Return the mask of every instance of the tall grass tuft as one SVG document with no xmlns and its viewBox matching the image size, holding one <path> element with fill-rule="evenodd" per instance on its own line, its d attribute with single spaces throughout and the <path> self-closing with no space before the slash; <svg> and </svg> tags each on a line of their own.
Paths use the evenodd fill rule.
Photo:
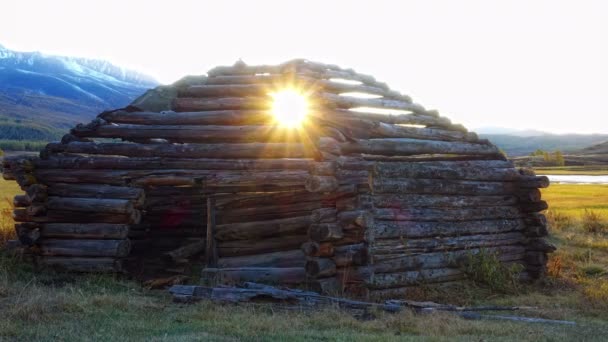
<svg viewBox="0 0 608 342">
<path fill-rule="evenodd" d="M 15 234 L 14 223 L 12 216 L 13 210 L 14 209 L 13 202 L 9 199 L 5 197 L 2 201 L 5 201 L 5 206 L 0 206 L 0 247 L 5 245 L 7 241 L 15 238 Z"/>
<path fill-rule="evenodd" d="M 574 223 L 573 218 L 569 215 L 554 210 L 550 210 L 546 212 L 546 216 L 550 229 L 557 231 L 564 230 L 573 227 Z"/>
<path fill-rule="evenodd" d="M 582 215 L 582 226 L 583 230 L 589 233 L 608 233 L 608 224 L 600 214 L 592 210 L 585 209 Z"/>
<path fill-rule="evenodd" d="M 523 268 L 521 264 L 506 265 L 500 261 L 498 254 L 489 252 L 482 248 L 478 253 L 468 253 L 462 264 L 463 270 L 468 277 L 470 279 L 477 283 L 487 285 L 491 290 L 504 293 L 515 293 L 519 291 L 519 275 Z"/>
</svg>

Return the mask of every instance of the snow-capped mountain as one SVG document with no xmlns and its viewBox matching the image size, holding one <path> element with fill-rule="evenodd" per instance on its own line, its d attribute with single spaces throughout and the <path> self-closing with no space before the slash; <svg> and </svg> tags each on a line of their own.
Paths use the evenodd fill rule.
<svg viewBox="0 0 608 342">
<path fill-rule="evenodd" d="M 27 121 L 59 128 L 68 128 L 79 122 L 87 122 L 104 110 L 125 106 L 148 89 L 157 86 L 158 82 L 149 76 L 117 66 L 103 60 L 48 55 L 38 52 L 20 52 L 9 50 L 0 45 L 0 123 L 16 120 L 20 123 Z M 0 139 L 11 139 L 11 137 L 4 137 L 0 130 Z"/>
</svg>

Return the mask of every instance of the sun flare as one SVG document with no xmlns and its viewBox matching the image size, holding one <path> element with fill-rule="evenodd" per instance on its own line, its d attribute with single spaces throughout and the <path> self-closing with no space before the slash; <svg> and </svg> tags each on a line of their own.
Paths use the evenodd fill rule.
<svg viewBox="0 0 608 342">
<path fill-rule="evenodd" d="M 308 112 L 308 101 L 305 95 L 294 89 L 285 89 L 271 94 L 273 99 L 272 108 L 272 112 L 277 122 L 283 126 L 293 128 L 298 127 L 302 124 L 306 117 Z"/>
</svg>

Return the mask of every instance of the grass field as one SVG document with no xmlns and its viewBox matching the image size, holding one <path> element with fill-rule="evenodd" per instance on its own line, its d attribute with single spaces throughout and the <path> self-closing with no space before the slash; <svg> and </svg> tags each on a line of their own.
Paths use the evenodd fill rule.
<svg viewBox="0 0 608 342">
<path fill-rule="evenodd" d="M 147 340 L 154 341 L 230 341 L 234 340 L 253 341 L 279 340 L 284 341 L 351 341 L 436 340 L 457 341 L 483 340 L 500 341 L 548 341 L 555 340 L 604 341 L 608 330 L 608 231 L 589 232 L 585 227 L 585 209 L 597 214 L 592 221 L 604 225 L 608 206 L 608 187 L 594 185 L 554 185 L 542 192 L 551 207 L 549 216 L 552 221 L 551 239 L 559 248 L 549 261 L 550 275 L 543 283 L 524 286 L 509 294 L 493 292 L 483 285 L 463 284 L 454 293 L 424 288 L 423 297 L 440 302 L 467 305 L 495 304 L 537 306 L 537 309 L 521 313 L 530 316 L 577 321 L 577 327 L 495 321 L 468 321 L 449 314 L 416 315 L 410 312 L 395 314 L 372 312 L 364 317 L 358 317 L 333 309 L 320 312 L 287 311 L 266 305 L 219 305 L 211 303 L 200 303 L 192 305 L 174 304 L 164 290 L 144 290 L 139 283 L 121 277 L 90 275 L 85 276 L 45 271 L 33 272 L 31 264 L 0 251 L 0 341 L 56 341 L 108 340 L 133 341 Z M 13 184 L 0 180 L 1 197 L 10 197 L 20 189 Z M 3 201 L 2 206 L 8 209 L 9 203 Z"/>
</svg>

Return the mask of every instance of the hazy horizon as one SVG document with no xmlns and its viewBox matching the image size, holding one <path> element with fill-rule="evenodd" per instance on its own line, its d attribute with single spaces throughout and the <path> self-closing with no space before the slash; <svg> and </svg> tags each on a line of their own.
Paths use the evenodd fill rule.
<svg viewBox="0 0 608 342">
<path fill-rule="evenodd" d="M 530 129 L 555 133 L 608 133 L 608 106 L 603 98 L 608 94 L 607 37 L 606 33 L 607 5 L 600 1 L 519 1 L 497 3 L 478 1 L 410 1 L 404 2 L 374 1 L 372 6 L 357 2 L 330 2 L 309 1 L 305 3 L 271 1 L 249 2 L 203 2 L 181 1 L 159 4 L 136 1 L 125 3 L 117 1 L 91 2 L 63 1 L 50 2 L 24 1 L 6 3 L 0 18 L 0 43 L 9 49 L 102 59 L 149 74 L 165 84 L 188 74 L 202 74 L 216 65 L 230 65 L 240 58 L 249 64 L 269 64 L 299 58 L 339 64 L 376 77 L 393 88 L 409 95 L 417 102 L 471 128 L 496 127 L 524 130 Z"/>
</svg>

